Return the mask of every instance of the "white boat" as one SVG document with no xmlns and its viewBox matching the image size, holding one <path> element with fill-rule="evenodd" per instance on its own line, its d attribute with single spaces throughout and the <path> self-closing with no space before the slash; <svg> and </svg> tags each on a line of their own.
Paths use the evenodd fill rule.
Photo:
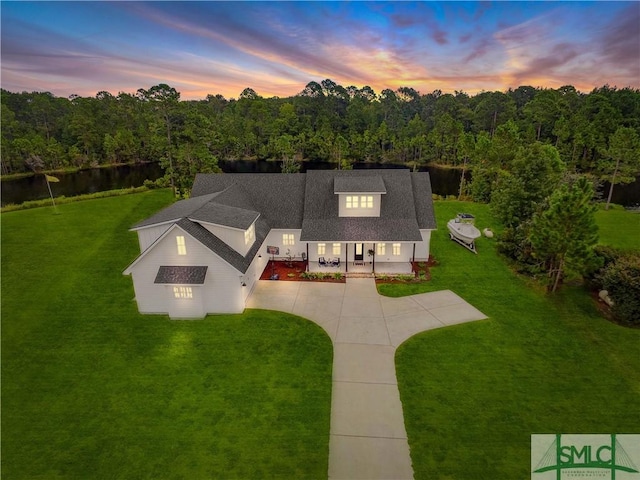
<svg viewBox="0 0 640 480">
<path fill-rule="evenodd" d="M 476 253 L 475 240 L 481 236 L 481 232 L 475 227 L 475 218 L 473 215 L 465 213 L 459 213 L 455 219 L 448 220 L 447 226 L 450 233 L 450 238 L 463 246 Z"/>
</svg>

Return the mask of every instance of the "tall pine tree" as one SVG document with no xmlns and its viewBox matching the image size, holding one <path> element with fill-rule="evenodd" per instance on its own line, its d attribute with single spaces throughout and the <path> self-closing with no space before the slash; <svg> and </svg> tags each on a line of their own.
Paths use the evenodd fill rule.
<svg viewBox="0 0 640 480">
<path fill-rule="evenodd" d="M 596 208 L 592 201 L 594 193 L 592 184 L 584 177 L 580 177 L 577 181 L 570 185 L 564 184 L 550 196 L 548 209 L 534 215 L 531 229 L 530 238 L 535 257 L 544 263 L 549 277 L 549 290 L 555 292 L 566 270 L 582 271 L 591 258 L 593 249 L 598 240 L 597 228 L 594 215 Z"/>
</svg>

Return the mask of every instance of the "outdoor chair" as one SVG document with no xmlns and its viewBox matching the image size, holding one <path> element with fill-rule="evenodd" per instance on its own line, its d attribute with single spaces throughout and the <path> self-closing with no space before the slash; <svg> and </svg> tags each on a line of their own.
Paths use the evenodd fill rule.
<svg viewBox="0 0 640 480">
<path fill-rule="evenodd" d="M 328 264 L 324 257 L 319 257 L 318 262 L 320 266 L 327 266 Z"/>
<path fill-rule="evenodd" d="M 340 265 L 340 259 L 338 258 L 334 258 L 331 263 L 333 267 L 339 267 Z"/>
</svg>

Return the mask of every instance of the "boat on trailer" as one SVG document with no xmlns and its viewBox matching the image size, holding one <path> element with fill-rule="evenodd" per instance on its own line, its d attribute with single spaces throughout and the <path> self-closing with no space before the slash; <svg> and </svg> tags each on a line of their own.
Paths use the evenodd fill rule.
<svg viewBox="0 0 640 480">
<path fill-rule="evenodd" d="M 453 219 L 449 220 L 447 227 L 449 231 L 450 239 L 458 243 L 464 247 L 477 254 L 475 243 L 476 239 L 481 236 L 481 232 L 475 226 L 475 218 L 473 215 L 466 213 L 460 213 Z"/>
</svg>

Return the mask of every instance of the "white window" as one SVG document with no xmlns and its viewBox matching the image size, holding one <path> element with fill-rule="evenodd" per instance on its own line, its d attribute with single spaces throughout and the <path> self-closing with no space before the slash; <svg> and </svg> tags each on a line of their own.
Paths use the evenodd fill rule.
<svg viewBox="0 0 640 480">
<path fill-rule="evenodd" d="M 177 299 L 191 299 L 193 298 L 192 289 L 191 287 L 176 287 L 178 286 L 174 287 L 173 286 L 174 296 Z"/>
<path fill-rule="evenodd" d="M 379 256 L 385 255 L 386 249 L 386 243 L 378 243 L 376 247 L 377 247 L 377 255 L 381 255 Z"/>
<path fill-rule="evenodd" d="M 373 209 L 373 196 L 361 196 L 360 199 L 360 204 L 361 208 Z"/>
<path fill-rule="evenodd" d="M 255 239 L 255 227 L 253 223 L 244 233 L 245 245 L 252 243 Z"/>
<path fill-rule="evenodd" d="M 333 255 L 340 255 L 341 253 L 341 244 L 339 243 L 333 243 L 332 250 Z"/>
<path fill-rule="evenodd" d="M 346 208 L 350 209 L 353 208 L 358 208 L 358 196 L 352 196 L 348 195 L 347 197 L 346 195 Z"/>
<path fill-rule="evenodd" d="M 290 233 L 286 233 L 284 234 L 283 235 L 283 245 L 287 246 L 291 246 L 295 244 L 294 239 L 294 234 Z"/>
<path fill-rule="evenodd" d="M 317 246 L 317 254 L 320 255 L 325 255 L 326 253 L 326 244 L 324 243 L 319 243 Z"/>
<path fill-rule="evenodd" d="M 178 255 L 186 255 L 186 249 L 185 240 L 184 236 L 176 236 L 176 240 L 177 246 Z"/>
<path fill-rule="evenodd" d="M 401 253 L 401 244 L 399 243 L 393 243 L 393 247 L 392 245 L 393 251 L 393 255 L 395 256 L 399 256 Z"/>
</svg>

